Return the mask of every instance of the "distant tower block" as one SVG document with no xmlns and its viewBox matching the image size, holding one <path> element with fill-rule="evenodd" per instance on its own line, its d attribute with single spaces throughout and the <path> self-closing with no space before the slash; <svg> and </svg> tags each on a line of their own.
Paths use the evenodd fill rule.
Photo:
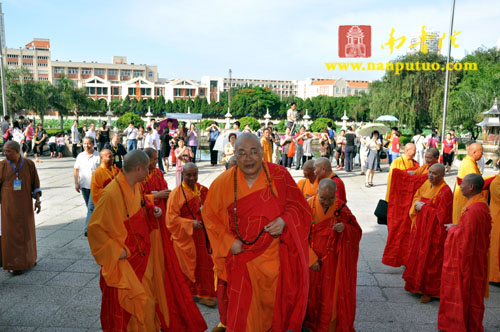
<svg viewBox="0 0 500 332">
<path fill-rule="evenodd" d="M 0 2 L 0 36 L 1 48 L 3 49 L 7 47 L 6 45 L 5 30 L 4 19 L 4 15 L 2 9 L 2 5 Z"/>
<path fill-rule="evenodd" d="M 357 26 L 352 26 L 349 30 L 346 36 L 349 42 L 345 46 L 345 51 L 346 57 L 366 57 L 366 46 L 363 41 L 364 37 L 363 31 Z"/>
</svg>

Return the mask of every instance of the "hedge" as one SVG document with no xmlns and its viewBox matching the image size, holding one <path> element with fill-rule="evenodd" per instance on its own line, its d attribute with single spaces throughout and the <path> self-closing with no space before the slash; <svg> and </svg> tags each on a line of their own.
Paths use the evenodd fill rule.
<svg viewBox="0 0 500 332">
<path fill-rule="evenodd" d="M 134 123 L 134 125 L 137 129 L 140 125 L 144 126 L 144 122 L 140 116 L 139 115 L 132 112 L 128 112 L 119 117 L 119 118 L 117 122 L 117 125 L 119 129 L 125 129 L 129 124 L 132 120 Z"/>
<path fill-rule="evenodd" d="M 243 130 L 247 124 L 250 126 L 251 130 L 256 131 L 260 128 L 260 122 L 254 117 L 248 116 L 246 116 L 239 119 L 240 125 L 241 130 Z"/>
<path fill-rule="evenodd" d="M 328 118 L 319 118 L 315 120 L 310 127 L 311 131 L 314 132 L 321 132 L 327 127 L 327 123 L 330 122 L 332 123 L 332 126 L 335 122 L 334 121 Z"/>
</svg>

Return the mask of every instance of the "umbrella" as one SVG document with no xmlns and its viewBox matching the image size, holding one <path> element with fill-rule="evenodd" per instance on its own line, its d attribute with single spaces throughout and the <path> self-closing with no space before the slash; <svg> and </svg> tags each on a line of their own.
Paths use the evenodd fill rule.
<svg viewBox="0 0 500 332">
<path fill-rule="evenodd" d="M 235 133 L 237 137 L 241 134 L 243 133 L 239 131 L 235 131 L 231 130 L 219 135 L 214 145 L 214 150 L 220 151 L 224 152 L 224 149 L 227 144 L 229 141 L 229 136 L 231 133 Z"/>
<path fill-rule="evenodd" d="M 164 129 L 168 127 L 167 124 L 168 120 L 172 120 L 173 124 L 173 128 L 176 129 L 178 126 L 178 120 L 174 118 L 167 118 L 159 122 L 160 126 L 160 129 L 158 133 L 161 135 L 163 133 Z"/>
<path fill-rule="evenodd" d="M 389 115 L 383 115 L 379 117 L 374 121 L 394 121 L 398 122 L 399 121 L 395 116 Z"/>
<path fill-rule="evenodd" d="M 386 126 L 382 124 L 374 123 L 370 124 L 368 124 L 360 128 L 359 132 L 359 136 L 360 135 L 364 137 L 367 136 L 372 136 L 370 135 L 374 132 L 372 131 L 378 131 L 381 135 L 389 130 L 390 129 Z"/>
</svg>

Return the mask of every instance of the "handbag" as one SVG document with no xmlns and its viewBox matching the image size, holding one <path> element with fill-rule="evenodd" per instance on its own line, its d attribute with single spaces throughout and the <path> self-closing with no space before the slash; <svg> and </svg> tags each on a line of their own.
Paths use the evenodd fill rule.
<svg viewBox="0 0 500 332">
<path fill-rule="evenodd" d="M 385 150 L 381 150 L 380 155 L 380 159 L 385 159 L 387 158 L 387 154 Z"/>
<path fill-rule="evenodd" d="M 387 225 L 387 213 L 388 203 L 384 200 L 379 200 L 379 201 L 375 210 L 374 214 L 377 218 L 377 223 L 380 225 Z"/>
<path fill-rule="evenodd" d="M 295 155 L 295 146 L 294 142 L 291 142 L 289 146 L 289 148 L 287 154 L 288 157 L 294 157 Z"/>
</svg>

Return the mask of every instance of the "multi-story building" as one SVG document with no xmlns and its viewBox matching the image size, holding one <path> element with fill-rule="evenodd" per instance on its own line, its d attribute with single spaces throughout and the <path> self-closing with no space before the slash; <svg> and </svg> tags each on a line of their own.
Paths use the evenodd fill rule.
<svg viewBox="0 0 500 332">
<path fill-rule="evenodd" d="M 369 81 L 346 80 L 342 78 L 338 79 L 320 79 L 310 78 L 303 81 L 298 81 L 298 92 L 297 97 L 304 99 L 322 95 L 323 96 L 340 97 L 353 96 L 368 92 L 370 83 Z"/>
<path fill-rule="evenodd" d="M 35 38 L 32 42 L 28 43 L 24 48 L 14 49 L 16 48 L 9 48 L 3 49 L 4 61 L 4 65 L 10 70 L 18 70 L 22 67 L 27 70 L 27 74 L 22 78 L 25 80 L 33 79 L 39 81 L 48 81 L 52 82 L 52 75 L 50 59 L 50 41 L 46 39 Z"/>
<path fill-rule="evenodd" d="M 426 31 L 427 35 L 425 41 L 421 42 L 422 38 L 422 32 L 418 35 L 414 35 L 410 40 L 410 46 L 407 53 L 411 54 L 423 51 L 426 47 L 427 53 L 434 53 L 441 54 L 441 50 L 439 46 L 439 40 L 442 36 L 439 31 L 433 29 L 429 29 L 429 31 Z"/>
</svg>

